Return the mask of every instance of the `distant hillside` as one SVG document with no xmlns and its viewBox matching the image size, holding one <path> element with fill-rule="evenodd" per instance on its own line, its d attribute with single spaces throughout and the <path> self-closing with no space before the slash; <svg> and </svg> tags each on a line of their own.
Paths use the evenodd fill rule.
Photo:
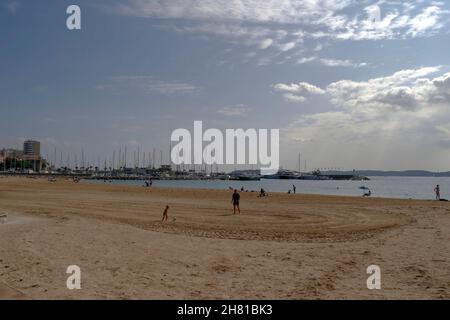
<svg viewBox="0 0 450 320">
<path fill-rule="evenodd" d="M 368 170 L 356 170 L 355 172 L 351 171 L 325 171 L 321 173 L 326 174 L 355 174 L 363 176 L 386 176 L 419 177 L 450 177 L 450 171 L 444 172 L 434 172 L 422 170 L 416 170 L 394 171 Z"/>
</svg>

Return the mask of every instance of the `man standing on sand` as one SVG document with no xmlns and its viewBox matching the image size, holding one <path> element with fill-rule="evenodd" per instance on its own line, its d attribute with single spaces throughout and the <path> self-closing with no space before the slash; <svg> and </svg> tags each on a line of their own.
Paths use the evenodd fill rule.
<svg viewBox="0 0 450 320">
<path fill-rule="evenodd" d="M 434 190 L 436 195 L 436 200 L 440 200 L 440 187 L 441 186 L 437 185 Z"/>
<path fill-rule="evenodd" d="M 293 192 L 295 195 L 296 191 L 296 187 L 297 186 L 293 185 Z"/>
<path fill-rule="evenodd" d="M 236 189 L 235 189 L 233 194 L 232 196 L 233 210 L 235 215 L 236 213 L 236 207 L 238 210 L 239 215 L 240 213 L 240 208 L 239 206 L 240 196 Z"/>
<path fill-rule="evenodd" d="M 168 220 L 168 211 L 169 207 L 167 204 L 166 207 L 163 213 L 162 223 L 163 222 Z"/>
</svg>

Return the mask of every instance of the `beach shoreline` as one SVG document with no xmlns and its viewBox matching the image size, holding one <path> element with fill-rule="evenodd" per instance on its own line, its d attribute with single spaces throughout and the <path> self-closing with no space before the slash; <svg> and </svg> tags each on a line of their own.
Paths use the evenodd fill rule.
<svg viewBox="0 0 450 320">
<path fill-rule="evenodd" d="M 256 193 L 241 193 L 241 215 L 232 215 L 230 190 L 155 188 L 103 184 L 77 183 L 60 179 L 55 182 L 39 179 L 8 177 L 0 180 L 0 211 L 8 212 L 8 221 L 0 226 L 0 282 L 34 299 L 332 299 L 411 299 L 450 298 L 450 275 L 446 273 L 450 255 L 450 205 L 435 201 L 314 195 L 271 193 L 269 197 L 258 198 Z M 66 289 L 66 268 L 70 265 L 79 265 L 82 271 L 82 290 Z M 382 271 L 382 290 L 368 290 L 366 268 L 373 264 L 379 265 Z M 168 223 L 161 222 L 164 205 L 170 205 Z"/>
</svg>

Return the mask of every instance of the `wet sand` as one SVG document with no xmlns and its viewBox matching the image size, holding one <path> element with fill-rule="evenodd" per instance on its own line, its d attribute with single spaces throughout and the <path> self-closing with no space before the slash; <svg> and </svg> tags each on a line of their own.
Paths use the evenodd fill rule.
<svg viewBox="0 0 450 320">
<path fill-rule="evenodd" d="M 271 194 L 266 198 L 258 198 L 256 193 L 241 193 L 241 215 L 232 215 L 231 192 L 226 190 L 173 189 L 89 184 L 60 180 L 51 183 L 46 179 L 0 178 L 0 213 L 8 213 L 6 224 L 0 224 L 0 298 L 19 298 L 12 293 L 32 299 L 264 299 L 450 299 L 450 204 L 444 202 L 306 195 Z M 382 273 L 382 290 L 368 290 L 366 268 L 373 264 L 379 265 Z M 66 269 L 69 265 L 79 265 L 82 273 L 82 290 L 68 290 Z M 170 206 L 168 223 L 160 222 L 165 205 Z"/>
</svg>

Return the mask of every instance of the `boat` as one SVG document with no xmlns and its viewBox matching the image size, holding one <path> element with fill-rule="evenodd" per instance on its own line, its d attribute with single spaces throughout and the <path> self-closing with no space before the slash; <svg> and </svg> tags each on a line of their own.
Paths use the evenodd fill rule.
<svg viewBox="0 0 450 320">
<path fill-rule="evenodd" d="M 297 179 L 304 180 L 331 180 L 331 178 L 327 176 L 323 175 L 307 174 L 303 174 L 302 176 Z"/>
<path fill-rule="evenodd" d="M 280 169 L 276 174 L 268 175 L 264 175 L 263 178 L 266 179 L 299 179 L 301 176 L 302 175 L 298 172 L 288 170 Z"/>
<path fill-rule="evenodd" d="M 229 174 L 229 180 L 233 180 L 250 181 L 258 181 L 261 179 L 261 175 L 259 170 L 236 170 Z"/>
<path fill-rule="evenodd" d="M 303 174 L 297 179 L 304 180 L 331 180 L 331 179 L 328 175 L 324 175 L 318 170 L 316 170 L 309 174 Z"/>
<path fill-rule="evenodd" d="M 262 178 L 260 176 L 252 175 L 239 175 L 241 176 L 237 176 L 237 180 L 244 181 L 258 181 Z"/>
</svg>

